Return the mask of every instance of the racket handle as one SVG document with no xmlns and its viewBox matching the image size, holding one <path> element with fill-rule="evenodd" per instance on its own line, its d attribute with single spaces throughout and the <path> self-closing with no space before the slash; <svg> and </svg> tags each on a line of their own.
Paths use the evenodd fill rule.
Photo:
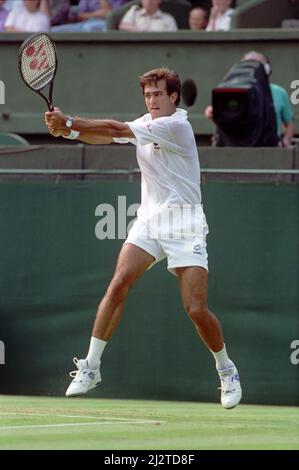
<svg viewBox="0 0 299 470">
<path fill-rule="evenodd" d="M 48 109 L 50 112 L 54 111 L 54 107 L 52 103 L 50 102 L 48 102 Z"/>
</svg>

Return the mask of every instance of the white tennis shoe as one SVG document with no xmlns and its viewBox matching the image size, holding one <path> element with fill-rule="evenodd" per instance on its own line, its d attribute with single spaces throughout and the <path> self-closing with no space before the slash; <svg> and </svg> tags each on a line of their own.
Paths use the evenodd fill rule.
<svg viewBox="0 0 299 470">
<path fill-rule="evenodd" d="M 74 358 L 73 361 L 76 366 L 78 370 L 70 372 L 70 376 L 74 378 L 73 379 L 66 392 L 66 396 L 69 397 L 82 395 L 86 393 L 100 384 L 101 380 L 101 375 L 99 369 L 92 370 L 88 366 L 88 361 L 85 359 L 80 359 Z"/>
<path fill-rule="evenodd" d="M 221 387 L 219 387 L 221 390 L 221 403 L 223 407 L 227 409 L 231 409 L 237 406 L 240 401 L 242 396 L 242 392 L 239 375 L 236 367 L 234 366 L 227 369 L 218 369 L 218 372 L 221 384 Z"/>
</svg>

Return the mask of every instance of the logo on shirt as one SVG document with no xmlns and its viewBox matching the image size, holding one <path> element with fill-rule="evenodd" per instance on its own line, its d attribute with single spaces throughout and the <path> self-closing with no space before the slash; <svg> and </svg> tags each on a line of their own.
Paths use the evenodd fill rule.
<svg viewBox="0 0 299 470">
<path fill-rule="evenodd" d="M 199 254 L 200 256 L 201 252 L 201 246 L 200 244 L 196 244 L 193 248 L 193 253 L 195 254 Z"/>
<path fill-rule="evenodd" d="M 160 145 L 156 143 L 153 143 L 154 149 L 155 150 L 160 150 Z"/>
<path fill-rule="evenodd" d="M 152 134 L 153 130 L 152 132 L 152 126 L 150 122 L 149 121 L 146 125 L 150 134 Z"/>
</svg>

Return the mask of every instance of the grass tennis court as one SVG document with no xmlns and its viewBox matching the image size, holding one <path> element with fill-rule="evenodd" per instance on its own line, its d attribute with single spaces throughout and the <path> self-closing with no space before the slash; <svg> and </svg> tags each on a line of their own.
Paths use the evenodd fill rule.
<svg viewBox="0 0 299 470">
<path fill-rule="evenodd" d="M 81 398 L 72 399 L 45 397 L 1 396 L 0 415 L 0 449 L 90 449 L 123 450 L 135 449 L 167 450 L 242 449 L 299 449 L 299 409 L 294 407 L 283 407 L 242 405 L 231 411 L 224 410 L 219 404 L 176 402 L 95 399 Z"/>
</svg>

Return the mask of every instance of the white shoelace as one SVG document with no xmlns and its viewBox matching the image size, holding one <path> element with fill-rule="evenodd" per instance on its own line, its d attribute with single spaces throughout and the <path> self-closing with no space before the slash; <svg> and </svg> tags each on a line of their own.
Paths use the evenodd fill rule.
<svg viewBox="0 0 299 470">
<path fill-rule="evenodd" d="M 79 360 L 75 357 L 74 359 L 73 357 L 73 361 L 76 366 L 78 370 L 71 371 L 69 375 L 75 380 L 75 379 L 79 378 L 79 374 L 80 376 L 81 374 L 80 381 L 85 382 L 90 381 L 91 378 L 89 374 L 91 370 L 87 369 L 80 369 L 78 365 L 79 364 Z M 87 373 L 84 371 L 88 371 Z"/>
</svg>

